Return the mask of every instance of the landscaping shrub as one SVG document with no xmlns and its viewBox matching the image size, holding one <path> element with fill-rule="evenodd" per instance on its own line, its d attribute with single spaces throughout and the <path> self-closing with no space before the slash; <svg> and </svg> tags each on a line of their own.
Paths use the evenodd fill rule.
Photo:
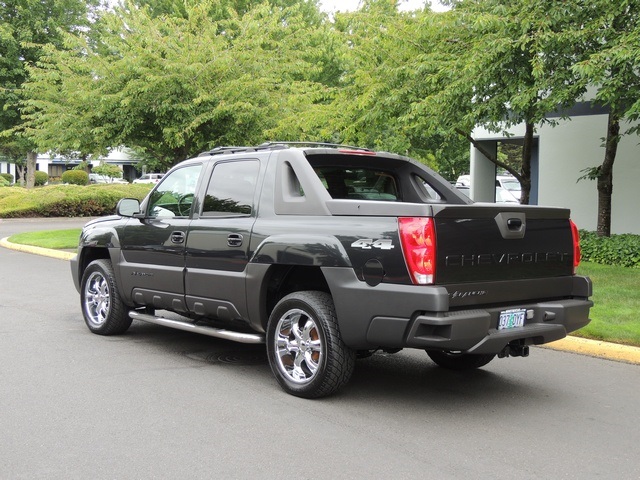
<svg viewBox="0 0 640 480">
<path fill-rule="evenodd" d="M 40 171 L 36 171 L 35 174 L 35 186 L 44 186 L 48 182 L 49 178 L 48 174 L 44 172 Z"/>
<path fill-rule="evenodd" d="M 68 170 L 62 173 L 61 179 L 63 183 L 71 184 L 76 185 L 85 185 L 89 184 L 89 176 L 87 172 L 82 170 Z"/>
<path fill-rule="evenodd" d="M 581 230 L 580 235 L 582 256 L 582 260 L 606 265 L 630 267 L 640 268 L 640 235 L 624 234 L 607 237 L 600 237 L 594 232 L 590 232 Z"/>
<path fill-rule="evenodd" d="M 13 184 L 14 180 L 14 176 L 8 173 L 0 173 L 0 177 L 8 182 L 8 184 Z"/>
<path fill-rule="evenodd" d="M 0 187 L 8 186 L 11 184 L 2 176 L 0 176 Z"/>
<path fill-rule="evenodd" d="M 82 186 L 74 185 L 52 185 L 37 189 L 10 188 L 0 189 L 0 218 L 43 217 L 71 217 L 102 216 L 114 214 L 117 203 L 120 199 L 125 197 L 143 199 L 153 185 L 145 184 L 103 184 L 101 185 Z"/>
</svg>

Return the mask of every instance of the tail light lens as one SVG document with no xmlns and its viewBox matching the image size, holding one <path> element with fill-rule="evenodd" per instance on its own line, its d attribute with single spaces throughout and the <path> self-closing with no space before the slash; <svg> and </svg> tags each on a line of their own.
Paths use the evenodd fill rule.
<svg viewBox="0 0 640 480">
<path fill-rule="evenodd" d="M 571 229 L 572 233 L 573 247 L 573 274 L 575 275 L 581 260 L 581 253 L 579 232 L 577 227 L 575 223 L 571 220 L 570 221 Z"/>
<path fill-rule="evenodd" d="M 401 217 L 398 219 L 399 225 L 399 232 L 405 260 L 411 279 L 414 284 L 421 285 L 433 284 L 435 280 L 436 260 L 436 242 L 434 222 L 432 218 L 424 217 Z"/>
</svg>

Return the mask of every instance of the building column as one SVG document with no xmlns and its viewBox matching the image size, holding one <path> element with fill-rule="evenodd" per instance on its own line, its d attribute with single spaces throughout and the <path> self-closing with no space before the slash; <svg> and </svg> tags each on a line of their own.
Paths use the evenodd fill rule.
<svg viewBox="0 0 640 480">
<path fill-rule="evenodd" d="M 480 202 L 495 202 L 495 197 L 496 165 L 492 162 L 471 144 L 470 167 L 470 195 L 472 200 Z M 491 154 L 497 155 L 497 141 L 483 141 L 481 146 Z"/>
</svg>

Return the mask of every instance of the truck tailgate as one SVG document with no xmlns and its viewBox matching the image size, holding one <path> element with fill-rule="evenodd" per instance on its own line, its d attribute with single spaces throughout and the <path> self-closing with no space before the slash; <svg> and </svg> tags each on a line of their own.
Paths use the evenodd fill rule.
<svg viewBox="0 0 640 480">
<path fill-rule="evenodd" d="M 451 284 L 493 282 L 568 276 L 573 274 L 574 245 L 568 209 L 521 206 L 499 206 L 493 205 L 481 206 L 477 204 L 473 206 L 434 206 L 434 215 L 437 240 L 437 253 L 436 284 Z"/>
</svg>

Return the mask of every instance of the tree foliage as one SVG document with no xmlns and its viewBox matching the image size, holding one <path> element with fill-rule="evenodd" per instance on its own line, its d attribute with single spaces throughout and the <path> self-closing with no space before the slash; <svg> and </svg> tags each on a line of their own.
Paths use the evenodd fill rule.
<svg viewBox="0 0 640 480">
<path fill-rule="evenodd" d="M 112 179 L 115 178 L 122 178 L 122 170 L 116 165 L 106 163 L 103 161 L 97 166 L 92 168 L 92 173 L 94 173 L 108 177 Z"/>
<path fill-rule="evenodd" d="M 513 174 L 521 183 L 523 190 L 523 203 L 528 203 L 531 180 L 530 162 L 535 128 L 549 121 L 548 114 L 572 105 L 586 87 L 569 68 L 576 60 L 567 45 L 557 41 L 553 34 L 562 30 L 572 20 L 572 11 L 562 3 L 539 2 L 531 0 L 519 0 L 508 2 L 501 0 L 461 0 L 453 2 L 454 8 L 449 12 L 433 16 L 424 15 L 413 41 L 421 47 L 423 52 L 416 60 L 413 85 L 423 82 L 422 95 L 413 103 L 409 118 L 416 127 L 431 132 L 438 129 L 459 133 L 476 145 L 471 133 L 475 126 L 482 125 L 491 131 L 504 132 L 515 125 L 524 124 L 526 132 L 523 141 L 521 168 L 516 169 L 486 152 L 487 157 L 499 166 Z"/>
<path fill-rule="evenodd" d="M 477 125 L 502 133 L 517 125 L 526 126 L 519 163 L 501 153 L 491 160 L 520 179 L 526 204 L 531 182 L 531 153 L 536 128 L 552 122 L 585 93 L 587 85 L 597 86 L 597 101 L 611 108 L 605 162 L 592 170 L 601 196 L 611 198 L 613 161 L 620 136 L 637 130 L 619 131 L 625 120 L 640 119 L 640 33 L 638 0 L 541 2 L 534 0 L 451 0 L 452 10 L 439 14 L 428 9 L 400 13 L 394 1 L 364 0 L 357 11 L 328 17 L 320 12 L 317 0 L 124 0 L 107 13 L 93 18 L 90 24 L 75 21 L 60 29 L 42 28 L 37 15 L 26 21 L 34 32 L 40 27 L 56 41 L 17 36 L 21 22 L 0 22 L 0 73 L 5 87 L 0 94 L 0 105 L 15 104 L 19 94 L 24 95 L 23 111 L 4 108 L 0 118 L 1 130 L 18 126 L 23 135 L 2 138 L 3 155 L 33 147 L 62 153 L 101 154 L 118 145 L 130 146 L 156 171 L 217 145 L 254 144 L 267 140 L 321 141 L 352 144 L 410 155 L 429 163 L 451 180 L 468 169 L 468 144 Z M 40 4 L 76 5 L 69 18 L 87 18 L 74 0 L 43 0 Z M 1 5 L 35 5 L 36 0 L 12 0 Z M 20 51 L 30 45 L 38 45 L 32 58 Z"/>
<path fill-rule="evenodd" d="M 581 13 L 585 19 L 584 27 L 567 32 L 574 42 L 578 41 L 585 46 L 585 56 L 573 66 L 573 71 L 598 88 L 594 100 L 608 108 L 609 112 L 604 144 L 604 157 L 601 164 L 588 170 L 585 177 L 597 180 L 598 202 L 598 218 L 597 231 L 600 236 L 610 236 L 613 186 L 613 168 L 617 153 L 618 144 L 622 136 L 640 132 L 640 125 L 628 128 L 624 126 L 626 121 L 637 122 L 640 118 L 640 2 L 633 0 L 621 2 L 612 2 L 597 0 L 588 4 Z"/>
<path fill-rule="evenodd" d="M 76 0 L 7 0 L 0 3 L 0 153 L 14 163 L 25 163 L 27 153 L 32 162 L 26 162 L 28 167 L 27 186 L 32 187 L 35 181 L 35 155 L 33 151 L 36 147 L 31 138 L 22 136 L 20 128 L 24 120 L 18 107 L 21 99 L 21 88 L 27 77 L 27 66 L 39 61 L 43 47 L 48 44 L 60 49 L 64 32 L 78 32 L 89 27 L 90 18 L 97 6 L 97 0 L 84 1 Z"/>
<path fill-rule="evenodd" d="M 412 105 L 423 93 L 427 87 L 422 81 L 418 64 L 424 47 L 415 42 L 421 27 L 419 12 L 399 12 L 395 4 L 382 0 L 368 0 L 355 12 L 335 15 L 335 29 L 341 34 L 340 53 L 344 70 L 337 88 L 325 91 L 326 95 L 318 101 L 310 102 L 307 115 L 296 131 L 290 132 L 289 136 L 307 138 L 310 134 L 324 141 L 358 145 L 413 156 L 438 169 L 446 176 L 453 179 L 465 169 L 468 162 L 468 144 L 439 127 L 427 132 L 416 125 L 411 118 Z M 434 14 L 428 10 L 423 13 L 431 18 Z M 428 51 L 436 47 L 426 46 Z"/>
<path fill-rule="evenodd" d="M 304 21 L 308 13 L 297 3 L 290 7 L 280 7 L 266 3 L 257 5 L 242 15 L 230 8 L 221 9 L 220 1 L 184 2 L 184 11 L 178 16 L 157 16 L 151 9 L 128 2 L 101 18 L 98 26 L 99 36 L 66 35 L 66 50 L 49 49 L 47 58 L 31 71 L 32 79 L 25 87 L 29 92 L 28 109 L 29 113 L 28 134 L 43 146 L 55 142 L 69 149 L 85 148 L 83 142 L 94 146 L 92 153 L 101 153 L 109 146 L 126 144 L 164 168 L 216 145 L 259 143 L 265 140 L 264 132 L 275 126 L 283 111 L 302 113 L 289 99 L 294 96 L 312 95 L 334 81 L 335 68 L 327 39 L 332 34 L 328 27 Z M 81 137 L 60 138 L 59 130 L 84 133 Z M 216 13 L 221 10 L 221 18 L 216 18 Z"/>
</svg>

